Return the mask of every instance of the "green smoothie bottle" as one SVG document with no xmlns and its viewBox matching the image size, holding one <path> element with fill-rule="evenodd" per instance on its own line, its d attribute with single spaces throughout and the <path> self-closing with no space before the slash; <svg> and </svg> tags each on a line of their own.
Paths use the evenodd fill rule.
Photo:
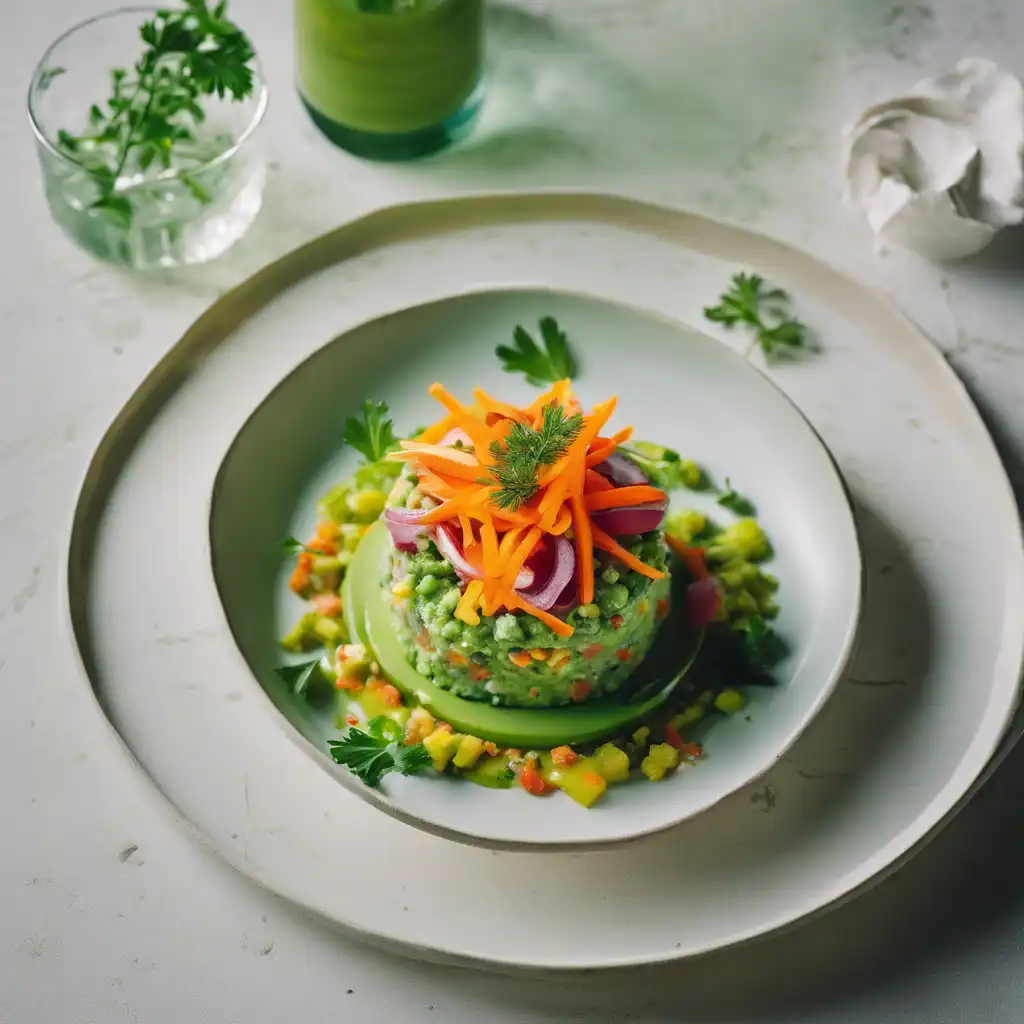
<svg viewBox="0 0 1024 1024">
<path fill-rule="evenodd" d="M 383 160 L 409 159 L 435 152 L 466 134 L 472 126 L 481 102 L 483 62 L 483 0 L 296 0 L 298 89 L 314 122 L 331 141 L 356 155 Z"/>
</svg>

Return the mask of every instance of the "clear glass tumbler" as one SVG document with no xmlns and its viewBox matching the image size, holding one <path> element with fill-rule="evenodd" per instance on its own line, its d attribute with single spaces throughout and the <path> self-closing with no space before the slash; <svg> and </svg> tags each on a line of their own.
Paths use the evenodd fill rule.
<svg viewBox="0 0 1024 1024">
<path fill-rule="evenodd" d="M 265 180 L 265 159 L 259 130 L 267 105 L 267 90 L 257 63 L 253 60 L 254 85 L 251 95 L 239 101 L 212 95 L 201 100 L 202 120 L 190 124 L 194 138 L 175 141 L 163 159 L 139 158 L 140 148 L 118 168 L 111 188 L 104 193 L 94 171 L 109 160 L 110 149 L 87 141 L 99 116 L 108 116 L 107 100 L 113 94 L 112 70 L 128 69 L 127 80 L 145 45 L 139 35 L 141 25 L 158 13 L 153 7 L 122 8 L 81 23 L 60 37 L 45 54 L 34 73 L 29 93 L 29 119 L 34 132 L 47 201 L 54 219 L 75 242 L 98 258 L 137 270 L 202 263 L 221 255 L 244 235 L 260 210 Z"/>
</svg>

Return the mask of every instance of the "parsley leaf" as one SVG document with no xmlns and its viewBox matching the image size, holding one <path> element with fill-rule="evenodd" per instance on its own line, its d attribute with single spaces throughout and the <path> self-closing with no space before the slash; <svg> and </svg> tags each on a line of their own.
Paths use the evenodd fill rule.
<svg viewBox="0 0 1024 1024">
<path fill-rule="evenodd" d="M 517 326 L 514 332 L 514 346 L 500 345 L 496 351 L 507 373 L 524 373 L 531 386 L 539 387 L 568 378 L 574 378 L 578 372 L 578 364 L 567 337 L 554 318 L 546 317 L 540 320 L 539 325 L 543 349 L 523 327 Z"/>
<path fill-rule="evenodd" d="M 407 746 L 402 741 L 402 729 L 396 722 L 384 716 L 379 716 L 368 723 L 367 732 L 354 727 L 339 741 L 331 741 L 329 745 L 331 755 L 336 762 L 345 766 L 367 785 L 376 788 L 385 774 L 397 772 L 403 775 L 415 774 L 427 768 L 431 763 L 431 756 L 422 743 Z"/>
<path fill-rule="evenodd" d="M 543 408 L 541 427 L 536 430 L 524 423 L 516 422 L 503 442 L 494 440 L 488 449 L 494 461 L 493 478 L 485 482 L 499 487 L 491 499 L 500 509 L 516 510 L 533 496 L 539 488 L 537 477 L 540 469 L 554 464 L 565 455 L 582 430 L 584 423 L 582 414 L 567 415 L 562 407 L 553 402 Z"/>
<path fill-rule="evenodd" d="M 159 10 L 139 27 L 139 36 L 145 48 L 130 72 L 118 67 L 111 72 L 111 94 L 104 104 L 92 104 L 88 109 L 88 127 L 81 136 L 62 129 L 57 136 L 60 147 L 77 161 L 93 181 L 100 195 L 91 206 L 127 227 L 135 213 L 128 197 L 117 193 L 119 179 L 139 176 L 157 162 L 162 169 L 171 170 L 175 149 L 182 143 L 191 145 L 190 159 L 194 159 L 197 140 L 194 128 L 206 118 L 200 99 L 214 94 L 240 101 L 251 95 L 255 84 L 251 63 L 256 55 L 247 36 L 225 16 L 226 4 L 222 2 L 211 12 L 205 0 L 185 0 L 184 10 Z M 194 181 L 179 175 L 197 200 L 208 203 L 211 197 Z"/>
<path fill-rule="evenodd" d="M 725 480 L 726 489 L 717 500 L 717 504 L 740 516 L 756 516 L 756 507 L 751 501 L 733 489 L 727 476 Z"/>
<path fill-rule="evenodd" d="M 363 407 L 362 418 L 349 417 L 345 424 L 344 441 L 361 453 L 367 463 L 379 462 L 391 451 L 398 447 L 391 420 L 387 418 L 388 408 L 386 403 L 366 400 Z"/>
<path fill-rule="evenodd" d="M 279 548 L 283 553 L 290 554 L 297 554 L 307 551 L 306 545 L 301 542 L 291 535 L 279 544 Z"/>
<path fill-rule="evenodd" d="M 722 324 L 730 329 L 741 323 L 754 331 L 754 344 L 759 345 L 767 358 L 772 359 L 783 349 L 794 350 L 808 347 L 808 330 L 802 322 L 788 315 L 790 296 L 783 289 L 767 287 L 761 276 L 738 273 L 732 278 L 729 290 L 722 294 L 719 305 L 704 308 L 704 315 L 710 321 Z"/>
<path fill-rule="evenodd" d="M 316 708 L 324 707 L 329 703 L 334 691 L 333 684 L 322 671 L 320 658 L 294 665 L 278 667 L 274 672 L 288 685 L 296 696 L 306 699 L 309 704 Z"/>
</svg>

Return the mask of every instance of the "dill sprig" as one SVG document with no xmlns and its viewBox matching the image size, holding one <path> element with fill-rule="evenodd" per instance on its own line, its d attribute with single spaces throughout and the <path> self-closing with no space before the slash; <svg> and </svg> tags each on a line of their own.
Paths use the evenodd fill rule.
<svg viewBox="0 0 1024 1024">
<path fill-rule="evenodd" d="M 552 465 L 564 456 L 583 429 L 584 421 L 582 414 L 567 415 L 562 407 L 554 402 L 544 407 L 540 428 L 535 429 L 521 422 L 515 423 L 504 441 L 493 441 L 488 449 L 494 461 L 493 478 L 486 482 L 499 487 L 491 500 L 500 508 L 514 511 L 530 500 L 539 488 L 537 477 L 541 469 Z"/>
</svg>

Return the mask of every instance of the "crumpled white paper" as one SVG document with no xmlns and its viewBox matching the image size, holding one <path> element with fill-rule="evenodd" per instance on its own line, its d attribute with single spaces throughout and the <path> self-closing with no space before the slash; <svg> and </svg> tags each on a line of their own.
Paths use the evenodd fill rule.
<svg viewBox="0 0 1024 1024">
<path fill-rule="evenodd" d="M 937 260 L 961 258 L 981 250 L 1002 227 L 1024 222 L 1024 87 L 1019 79 L 986 59 L 964 59 L 947 75 L 922 80 L 908 95 L 868 108 L 848 131 L 846 170 L 847 196 L 861 208 L 879 241 L 890 241 Z"/>
</svg>

